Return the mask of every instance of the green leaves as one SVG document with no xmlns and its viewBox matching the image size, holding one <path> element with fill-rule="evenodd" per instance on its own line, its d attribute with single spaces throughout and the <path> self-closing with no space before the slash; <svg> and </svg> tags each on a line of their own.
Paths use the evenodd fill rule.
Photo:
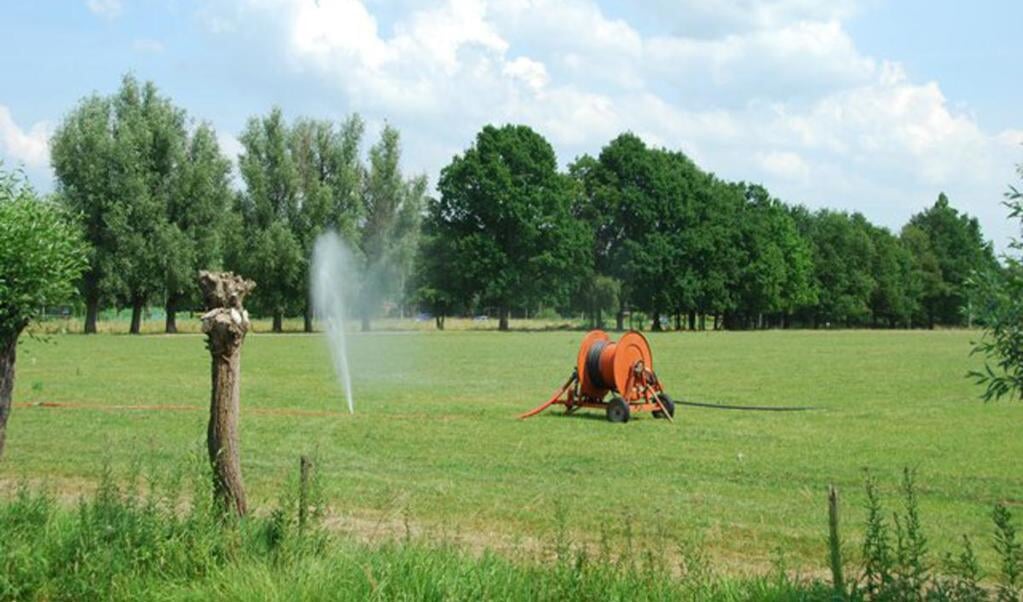
<svg viewBox="0 0 1023 602">
<path fill-rule="evenodd" d="M 975 342 L 971 354 L 982 354 L 986 360 L 983 371 L 970 371 L 967 375 L 986 388 L 981 397 L 986 401 L 997 400 L 1005 397 L 1023 400 L 1023 264 L 1018 257 L 1004 256 L 1005 267 L 976 272 L 967 282 L 971 309 L 977 323 L 984 328 L 983 338 Z M 1010 186 L 1005 205 L 1009 208 L 1010 219 L 1020 219 L 1023 215 L 1023 193 Z M 1014 240 L 1010 247 L 1019 251 L 1021 242 Z"/>
<path fill-rule="evenodd" d="M 486 126 L 477 136 L 474 144 L 442 170 L 439 185 L 441 198 L 430 203 L 426 227 L 435 252 L 449 259 L 446 269 L 457 273 L 448 275 L 438 268 L 431 288 L 448 292 L 448 296 L 465 300 L 476 299 L 485 306 L 506 310 L 515 307 L 530 307 L 539 303 L 562 304 L 590 272 L 592 239 L 588 228 L 571 215 L 573 185 L 566 176 L 558 173 L 553 149 L 545 139 L 526 126 L 507 125 L 500 128 Z"/>
<path fill-rule="evenodd" d="M 5 171 L 0 162 L 0 337 L 16 336 L 43 307 L 66 302 L 74 296 L 76 282 L 86 265 L 86 249 L 79 227 L 60 207 L 48 201 L 40 200 L 19 174 Z"/>
</svg>

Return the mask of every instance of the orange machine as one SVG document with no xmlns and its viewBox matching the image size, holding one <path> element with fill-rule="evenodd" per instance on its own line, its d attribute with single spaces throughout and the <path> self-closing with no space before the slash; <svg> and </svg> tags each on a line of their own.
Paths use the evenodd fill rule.
<svg viewBox="0 0 1023 602">
<path fill-rule="evenodd" d="M 521 419 L 529 418 L 556 404 L 565 405 L 567 415 L 581 408 L 603 409 L 610 422 L 627 422 L 633 413 L 652 410 L 654 417 L 673 421 L 675 404 L 663 390 L 653 370 L 652 356 L 648 342 L 641 333 L 634 331 L 627 332 L 616 343 L 602 330 L 593 330 L 584 337 L 578 353 L 576 366 L 570 378 L 547 402 L 521 415 Z M 613 394 L 605 401 L 607 393 Z"/>
</svg>

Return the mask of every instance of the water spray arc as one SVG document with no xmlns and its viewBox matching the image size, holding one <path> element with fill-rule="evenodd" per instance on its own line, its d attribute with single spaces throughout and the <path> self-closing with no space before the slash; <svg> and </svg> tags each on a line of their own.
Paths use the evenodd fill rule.
<svg viewBox="0 0 1023 602">
<path fill-rule="evenodd" d="M 310 269 L 310 285 L 314 316 L 323 322 L 332 357 L 334 370 L 344 390 L 349 412 L 354 415 L 354 407 L 345 328 L 346 307 L 345 303 L 346 283 L 353 282 L 354 271 L 351 254 L 342 240 L 335 232 L 327 232 L 318 237 L 315 244 Z"/>
</svg>

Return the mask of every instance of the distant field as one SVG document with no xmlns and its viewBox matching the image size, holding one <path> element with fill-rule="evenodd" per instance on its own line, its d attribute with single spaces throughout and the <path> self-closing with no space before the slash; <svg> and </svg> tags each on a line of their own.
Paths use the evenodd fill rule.
<svg viewBox="0 0 1023 602">
<path fill-rule="evenodd" d="M 454 534 L 477 545 L 514 546 L 551 538 L 562 515 L 574 539 L 596 541 L 602 527 L 614 534 L 630 529 L 641 539 L 702 540 L 714 559 L 731 568 L 763 568 L 781 551 L 790 563 L 823 570 L 827 483 L 835 483 L 843 491 L 845 535 L 851 552 L 857 548 L 865 467 L 878 475 L 892 508 L 902 466 L 917 468 L 924 524 L 934 551 L 950 550 L 963 532 L 976 538 L 982 557 L 987 558 L 992 503 L 1023 504 L 1022 404 L 982 404 L 965 373 L 978 362 L 968 356 L 971 331 L 888 331 L 668 333 L 650 336 L 657 373 L 675 398 L 764 405 L 813 405 L 822 410 L 793 415 L 680 408 L 676 425 L 644 416 L 625 425 L 612 425 L 596 414 L 568 417 L 551 412 L 524 422 L 514 416 L 544 400 L 569 374 L 581 332 L 421 332 L 353 335 L 355 416 L 346 415 L 321 336 L 253 334 L 243 347 L 242 432 L 244 474 L 255 507 L 269 503 L 296 467 L 299 454 L 314 454 L 337 522 L 370 537 L 385 536 L 407 520 L 418 527 Z M 143 465 L 171 469 L 204 442 L 210 363 L 201 336 L 53 335 L 46 340 L 25 340 L 19 350 L 17 385 L 5 459 L 0 464 L 0 489 L 23 477 L 50 479 L 59 490 L 73 492 L 94 483 L 106 459 L 121 467 L 140 457 Z M 117 409 L 109 406 L 168 406 L 161 410 Z M 71 407 L 25 406 L 54 401 Z"/>
</svg>

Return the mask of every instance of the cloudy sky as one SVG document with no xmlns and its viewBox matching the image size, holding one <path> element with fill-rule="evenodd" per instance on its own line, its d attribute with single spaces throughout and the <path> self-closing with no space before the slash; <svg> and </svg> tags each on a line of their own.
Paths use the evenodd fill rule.
<svg viewBox="0 0 1023 602">
<path fill-rule="evenodd" d="M 65 1 L 7 3 L 0 26 L 0 154 L 7 167 L 21 165 L 39 190 L 53 189 L 47 141 L 55 126 L 84 94 L 113 92 L 126 71 L 154 81 L 193 117 L 213 123 L 227 152 L 238 153 L 237 137 L 247 117 L 279 104 L 289 117 L 304 115 L 337 119 L 357 111 L 368 120 L 372 137 L 386 120 L 402 131 L 406 169 L 436 180 L 439 169 L 466 146 L 484 123 L 528 123 L 553 143 L 563 166 L 582 153 L 594 153 L 619 132 L 631 130 L 655 145 L 682 150 L 720 177 L 760 182 L 786 202 L 861 211 L 873 220 L 895 229 L 945 190 L 954 205 L 975 215 L 1000 250 L 1015 233 L 1000 204 L 1023 156 L 1022 3 L 1016 0 L 967 3 L 956 0 L 734 0 L 654 0 L 631 2 L 592 0 L 451 0 L 435 2 L 367 0 Z"/>
</svg>

